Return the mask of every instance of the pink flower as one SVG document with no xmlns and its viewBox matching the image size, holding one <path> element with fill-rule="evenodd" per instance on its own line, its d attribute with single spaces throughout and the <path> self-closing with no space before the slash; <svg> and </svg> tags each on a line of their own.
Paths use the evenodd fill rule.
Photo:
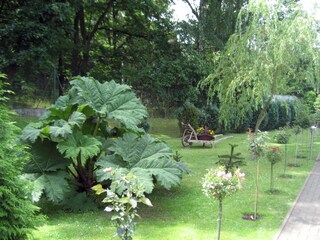
<svg viewBox="0 0 320 240">
<path fill-rule="evenodd" d="M 224 177 L 225 176 L 225 172 L 223 171 L 218 171 L 217 174 L 218 177 Z"/>
<path fill-rule="evenodd" d="M 239 179 L 244 180 L 245 178 L 245 173 L 243 173 L 239 172 L 239 176 L 238 174 Z"/>
<path fill-rule="evenodd" d="M 226 179 L 231 179 L 232 178 L 232 174 L 230 172 L 226 174 Z"/>
</svg>

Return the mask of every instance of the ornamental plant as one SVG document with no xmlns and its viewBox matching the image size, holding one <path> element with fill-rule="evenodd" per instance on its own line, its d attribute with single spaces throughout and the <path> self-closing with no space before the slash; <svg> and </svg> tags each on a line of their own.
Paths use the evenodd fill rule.
<svg viewBox="0 0 320 240">
<path fill-rule="evenodd" d="M 199 135 L 200 134 L 210 134 L 212 137 L 215 133 L 214 130 L 209 129 L 202 127 L 200 127 L 196 129 L 196 133 Z"/>
<path fill-rule="evenodd" d="M 285 144 L 285 149 L 284 166 L 284 175 L 282 176 L 286 176 L 287 158 L 287 145 L 289 141 L 290 136 L 291 136 L 289 132 L 289 127 L 287 126 L 288 127 L 279 128 L 279 131 L 274 135 L 274 139 L 276 142 L 277 143 L 281 144 Z"/>
<path fill-rule="evenodd" d="M 293 128 L 293 132 L 294 132 L 296 138 L 295 141 L 296 139 L 295 148 L 295 166 L 299 166 L 298 163 L 298 145 L 299 147 L 298 141 L 299 135 L 302 131 L 301 127 L 299 125 L 295 125 Z"/>
<path fill-rule="evenodd" d="M 234 149 L 239 145 L 233 144 L 229 144 L 231 148 L 231 150 L 230 155 L 218 155 L 219 159 L 219 161 L 215 163 L 225 167 L 226 173 L 230 172 L 234 172 L 236 167 L 237 169 L 241 166 L 243 166 L 247 164 L 244 162 L 244 158 L 240 157 L 241 153 L 234 153 Z"/>
<path fill-rule="evenodd" d="M 264 157 L 267 141 L 269 139 L 268 134 L 268 132 L 264 132 L 258 131 L 256 133 L 249 130 L 248 134 L 248 138 L 249 150 L 251 154 L 253 160 L 255 161 L 256 165 L 256 169 L 255 176 L 256 174 L 255 181 L 255 193 L 254 212 L 252 218 L 253 220 L 257 220 L 258 205 L 259 193 L 259 184 L 260 164 L 260 158 Z"/>
<path fill-rule="evenodd" d="M 220 236 L 222 221 L 222 203 L 224 198 L 234 193 L 242 188 L 241 182 L 245 179 L 245 174 L 240 171 L 238 168 L 234 173 L 230 172 L 226 173 L 226 169 L 221 166 L 216 169 L 209 169 L 202 180 L 202 191 L 207 197 L 215 199 L 219 201 L 218 223 L 217 232 L 217 239 L 220 240 Z"/>
<path fill-rule="evenodd" d="M 11 92 L 4 89 L 5 84 L 1 79 L 6 77 L 0 73 L 0 240 L 20 240 L 31 239 L 31 231 L 43 220 L 42 216 L 38 215 L 39 208 L 33 205 L 31 201 L 31 192 L 29 188 L 29 182 L 22 178 L 21 177 L 23 166 L 29 157 L 26 151 L 26 146 L 17 143 L 19 129 L 15 126 L 11 119 L 12 113 L 7 106 L 7 98 L 3 96 Z"/>
<path fill-rule="evenodd" d="M 103 170 L 108 174 L 108 178 L 113 181 L 109 189 L 104 189 L 100 183 L 92 188 L 99 195 L 106 192 L 106 197 L 101 201 L 108 204 L 104 210 L 107 212 L 115 212 L 111 219 L 114 223 L 117 229 L 117 234 L 120 239 L 125 240 L 132 240 L 132 237 L 135 233 L 135 225 L 136 227 L 135 217 L 140 215 L 137 214 L 138 203 L 142 203 L 148 206 L 152 206 L 151 202 L 144 194 L 146 190 L 143 184 L 139 180 L 139 179 L 130 172 L 119 169 L 112 170 L 112 168 L 107 168 Z"/>
<path fill-rule="evenodd" d="M 271 193 L 275 191 L 274 186 L 274 165 L 282 160 L 282 155 L 281 151 L 279 147 L 269 147 L 266 152 L 266 156 L 267 160 L 271 163 L 270 180 L 270 191 Z"/>
<path fill-rule="evenodd" d="M 104 181 L 106 177 L 103 169 L 108 167 L 121 168 L 130 171 L 139 178 L 143 178 L 147 193 L 152 193 L 155 182 L 167 189 L 179 185 L 183 172 L 187 169 L 182 161 L 177 162 L 172 159 L 173 154 L 171 149 L 163 142 L 147 134 L 139 126 L 148 115 L 147 110 L 133 92 L 130 86 L 112 81 L 100 82 L 92 78 L 86 77 L 76 77 L 70 82 L 71 88 L 65 96 L 59 97 L 55 103 L 47 109 L 47 113 L 36 122 L 30 124 L 23 130 L 21 139 L 30 145 L 32 158 L 26 165 L 24 171 L 28 177 L 33 180 L 34 185 L 33 192 L 33 200 L 38 201 L 43 196 L 54 203 L 61 204 L 75 210 L 82 210 L 89 206 L 87 197 L 93 186 Z"/>
</svg>

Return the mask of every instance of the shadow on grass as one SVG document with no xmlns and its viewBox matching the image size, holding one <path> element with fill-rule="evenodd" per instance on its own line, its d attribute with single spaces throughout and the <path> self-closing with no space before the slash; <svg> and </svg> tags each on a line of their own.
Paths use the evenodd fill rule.
<svg viewBox="0 0 320 240">
<path fill-rule="evenodd" d="M 289 174 L 282 174 L 278 177 L 286 179 L 292 179 L 293 177 L 293 175 Z"/>
<path fill-rule="evenodd" d="M 256 221 L 262 218 L 262 215 L 258 214 L 257 214 L 255 218 L 254 213 L 243 213 L 242 218 L 243 220 Z"/>
<path fill-rule="evenodd" d="M 295 163 L 291 163 L 286 166 L 291 167 L 300 167 L 301 165 L 302 164 Z"/>
<path fill-rule="evenodd" d="M 278 189 L 271 189 L 265 192 L 270 195 L 278 195 L 284 192 Z"/>
</svg>

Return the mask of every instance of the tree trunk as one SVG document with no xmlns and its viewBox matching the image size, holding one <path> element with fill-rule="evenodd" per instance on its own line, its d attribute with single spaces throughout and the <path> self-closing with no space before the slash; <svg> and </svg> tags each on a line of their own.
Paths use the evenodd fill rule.
<svg viewBox="0 0 320 240">
<path fill-rule="evenodd" d="M 271 193 L 274 189 L 273 173 L 273 171 L 274 163 L 273 165 L 271 162 L 271 168 L 270 183 L 270 191 Z"/>
<path fill-rule="evenodd" d="M 219 199 L 219 206 L 218 219 L 218 223 L 217 236 L 217 240 L 220 240 L 220 235 L 222 223 L 222 199 Z"/>
<path fill-rule="evenodd" d="M 285 144 L 285 155 L 284 168 L 284 175 L 286 175 L 286 171 L 287 161 L 287 144 Z"/>
<path fill-rule="evenodd" d="M 73 29 L 74 30 L 73 37 L 73 41 L 72 58 L 71 65 L 72 75 L 75 76 L 79 75 L 79 68 L 80 56 L 79 52 L 80 46 L 79 25 L 79 11 L 78 11 L 75 16 L 74 20 Z"/>
<path fill-rule="evenodd" d="M 254 212 L 254 220 L 258 219 L 257 218 L 258 206 L 259 190 L 259 183 L 258 185 L 259 179 L 259 158 L 255 152 L 254 157 L 256 159 L 254 159 L 256 163 L 256 177 L 255 181 L 256 185 L 255 187 L 256 187 L 255 195 Z"/>
</svg>

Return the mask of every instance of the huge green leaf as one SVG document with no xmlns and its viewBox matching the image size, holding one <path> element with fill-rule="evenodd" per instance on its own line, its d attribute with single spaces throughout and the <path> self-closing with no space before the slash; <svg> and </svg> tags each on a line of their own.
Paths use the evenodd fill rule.
<svg viewBox="0 0 320 240">
<path fill-rule="evenodd" d="M 32 142 L 35 142 L 38 137 L 39 137 L 42 130 L 42 128 L 43 124 L 40 122 L 38 123 L 31 123 L 29 124 L 24 128 L 20 137 L 22 141 L 34 143 Z"/>
<path fill-rule="evenodd" d="M 52 172 L 56 171 L 60 169 L 64 169 L 71 164 L 70 160 L 63 157 L 59 152 L 56 147 L 57 144 L 50 141 L 46 139 L 42 141 L 40 139 L 35 142 L 35 143 L 31 145 L 31 150 L 32 156 L 30 161 L 25 165 L 24 170 L 25 173 L 35 173 Z"/>
<path fill-rule="evenodd" d="M 97 164 L 101 169 L 97 171 L 98 181 L 101 181 L 110 178 L 109 173 L 102 170 L 109 167 L 114 168 L 128 168 L 132 173 L 134 175 L 138 177 L 140 182 L 144 184 L 146 191 L 151 192 L 154 186 L 153 183 L 153 179 L 156 179 L 159 184 L 168 189 L 179 184 L 181 179 L 182 173 L 187 171 L 183 162 L 176 162 L 171 160 L 172 152 L 170 148 L 164 143 L 146 134 L 140 137 L 132 133 L 127 133 L 120 139 L 115 140 L 114 144 L 108 149 L 116 154 L 114 155 L 105 157 L 100 159 Z"/>
<path fill-rule="evenodd" d="M 49 126 L 49 128 L 50 134 L 52 139 L 55 139 L 59 137 L 65 138 L 72 134 L 72 130 L 70 125 L 69 124 L 69 123 L 64 120 L 61 119 L 54 122 L 53 126 Z"/>
<path fill-rule="evenodd" d="M 165 158 L 161 158 L 156 161 L 152 160 L 153 159 L 148 159 L 141 161 L 136 164 L 135 169 L 140 168 L 142 168 L 146 170 L 149 174 L 151 176 L 155 177 L 155 178 L 164 188 L 169 189 L 175 186 L 179 185 L 182 176 L 182 172 L 179 166 L 179 163 L 170 160 L 170 159 Z"/>
<path fill-rule="evenodd" d="M 48 198 L 53 202 L 57 203 L 61 202 L 64 198 L 66 193 L 69 191 L 69 187 L 67 179 L 68 179 L 68 174 L 64 171 L 58 171 L 56 172 L 50 172 L 39 174 L 29 174 L 28 178 L 33 180 L 32 181 L 33 188 L 32 197 L 33 201 L 35 202 L 39 201 L 43 193 L 45 193 Z"/>
<path fill-rule="evenodd" d="M 131 133 L 127 133 L 121 138 L 116 140 L 113 145 L 109 149 L 122 157 L 124 161 L 127 161 L 129 168 L 133 168 L 137 163 L 141 161 L 150 159 L 151 160 L 156 160 L 162 158 L 168 158 L 172 156 L 172 150 L 164 143 L 154 138 L 147 134 L 143 135 L 142 137 L 138 138 L 136 134 Z"/>
<path fill-rule="evenodd" d="M 76 131 L 65 140 L 66 141 L 59 142 L 57 146 L 58 150 L 68 158 L 76 159 L 79 155 L 83 161 L 84 160 L 85 160 L 92 157 L 97 155 L 100 151 L 101 142 L 100 142 L 95 138 L 91 136 L 84 135 L 80 132 Z"/>
<path fill-rule="evenodd" d="M 144 117 L 147 117 L 147 113 L 146 109 L 132 91 L 128 85 L 120 84 L 115 83 L 114 81 L 101 83 L 91 78 L 83 77 L 79 77 L 72 81 L 71 80 L 72 87 L 73 86 L 72 90 L 77 92 L 75 99 L 79 105 L 87 104 L 95 110 L 100 116 L 105 117 L 109 119 L 114 119 L 119 121 L 127 127 L 129 128 L 136 129 L 138 124 L 142 121 Z"/>
<path fill-rule="evenodd" d="M 77 125 L 80 129 L 82 125 L 85 121 L 86 119 L 86 117 L 83 113 L 76 111 L 72 113 L 68 120 L 68 123 L 72 126 L 76 125 L 76 127 Z"/>
</svg>

